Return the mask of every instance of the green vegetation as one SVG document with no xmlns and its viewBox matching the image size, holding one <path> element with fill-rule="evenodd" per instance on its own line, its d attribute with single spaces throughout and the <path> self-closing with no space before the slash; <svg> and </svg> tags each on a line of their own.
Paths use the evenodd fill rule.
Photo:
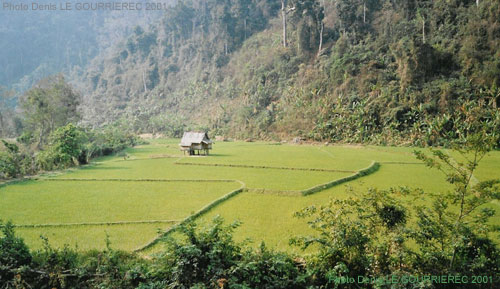
<svg viewBox="0 0 500 289">
<path fill-rule="evenodd" d="M 6 141 L 2 139 L 2 146 L 0 146 L 0 179 L 9 179 L 22 177 L 28 175 L 33 175 L 41 171 L 47 171 L 86 164 L 93 158 L 100 156 L 112 154 L 139 143 L 139 139 L 127 129 L 118 125 L 111 125 L 100 128 L 86 128 L 72 124 L 80 121 L 77 107 L 81 98 L 65 80 L 62 76 L 45 78 L 25 94 L 21 101 L 24 119 L 21 123 L 24 131 L 15 140 Z"/>
<path fill-rule="evenodd" d="M 70 181 L 44 180 L 24 182 L 2 188 L 2 200 L 0 204 L 1 218 L 14 221 L 16 225 L 22 228 L 19 232 L 26 238 L 30 246 L 41 245 L 39 235 L 45 235 L 54 245 L 61 246 L 67 243 L 72 246 L 78 244 L 79 248 L 87 249 L 94 248 L 101 248 L 105 245 L 103 235 L 108 230 L 112 241 L 116 248 L 132 250 L 155 238 L 158 228 L 165 229 L 203 207 L 233 189 L 238 188 L 241 184 L 230 182 L 149 182 L 129 181 L 125 182 L 111 181 Z M 134 237 L 129 239 L 127 232 L 134 232 Z"/>
<path fill-rule="evenodd" d="M 106 247 L 106 240 L 110 241 L 112 248 L 129 252 L 134 250 L 153 240 L 158 236 L 158 232 L 165 230 L 175 223 L 169 222 L 150 222 L 136 224 L 132 223 L 105 225 L 76 225 L 30 228 L 32 227 L 16 227 L 16 231 L 25 241 L 31 249 L 36 250 L 44 247 L 44 241 L 41 237 L 47 238 L 48 242 L 55 248 L 63 248 L 67 246 L 79 252 L 87 252 L 91 250 L 104 250 Z"/>
<path fill-rule="evenodd" d="M 129 158 L 125 160 L 119 156 L 100 158 L 98 163 L 60 174 L 56 174 L 49 178 L 9 185 L 2 189 L 1 217 L 11 219 L 19 225 L 91 223 L 81 231 L 89 229 L 93 232 L 100 230 L 116 230 L 102 224 L 91 224 L 96 223 L 135 221 L 173 220 L 177 222 L 208 204 L 212 201 L 241 186 L 238 182 L 208 182 L 204 180 L 241 180 L 249 188 L 264 188 L 270 190 L 299 191 L 352 173 L 272 169 L 189 166 L 175 164 L 180 158 L 176 140 L 172 141 L 157 140 L 150 145 L 144 145 L 125 150 Z M 78 243 L 81 248 L 101 248 L 104 244 L 101 238 L 85 238 L 80 242 L 76 242 L 76 238 L 59 238 L 65 229 L 61 227 L 45 227 L 31 228 L 23 227 L 20 232 L 28 238 L 30 244 L 41 244 L 37 240 L 39 234 L 47 230 L 56 236 L 55 244 L 63 244 L 64 240 L 72 240 L 71 244 Z M 213 158 L 235 158 L 239 155 L 238 148 L 244 143 L 226 143 L 221 145 L 230 146 L 226 157 L 214 155 Z M 142 245 L 134 241 L 130 242 L 121 238 L 116 243 L 118 248 L 134 249 Z M 140 239 L 143 244 L 150 240 L 154 235 L 150 225 L 148 235 Z M 263 152 L 272 145 L 255 144 Z M 205 158 L 188 158 L 197 163 Z M 307 148 L 296 147 L 306 155 Z M 289 151 L 284 151 L 277 158 L 287 155 Z M 155 227 L 168 228 L 160 224 Z M 78 229 L 69 228 L 73 233 Z M 317 158 L 317 162 L 322 162 L 322 158 Z M 131 224 L 137 228 L 140 224 Z M 313 155 L 316 150 L 311 147 Z M 38 209 L 41 204 L 44 209 Z M 128 226 L 124 223 L 121 228 Z"/>
<path fill-rule="evenodd" d="M 201 184 L 194 182 L 139 182 L 79 181 L 29 181 L 6 187 L 2 189 L 2 201 L 0 205 L 3 219 L 8 218 L 13 220 L 16 225 L 39 224 L 81 223 L 162 220 L 178 220 L 241 185 L 234 183 L 205 182 Z"/>
<path fill-rule="evenodd" d="M 91 159 L 100 156 L 113 154 L 121 151 L 126 148 L 141 142 L 137 137 L 129 133 L 120 131 L 115 128 L 108 128 L 100 130 L 84 130 L 70 123 L 54 130 L 49 137 L 48 143 L 38 148 L 34 146 L 29 142 L 23 143 L 24 139 L 19 139 L 18 142 L 10 142 L 3 140 L 0 146 L 0 180 L 6 180 L 28 176 L 45 171 L 51 171 L 57 169 L 62 169 L 89 163 Z"/>
<path fill-rule="evenodd" d="M 34 142 L 39 147 L 47 143 L 46 137 L 56 129 L 69 123 L 78 121 L 80 118 L 77 110 L 80 100 L 80 95 L 74 91 L 72 87 L 66 83 L 64 77 L 59 76 L 44 79 L 26 93 L 21 100 L 22 107 L 25 118 L 24 124 L 25 128 L 23 139 L 25 143 Z"/>
<path fill-rule="evenodd" d="M 265 188 L 279 190 L 300 190 L 309 188 L 317 184 L 325 183 L 332 180 L 348 175 L 352 173 L 314 171 L 288 170 L 271 169 L 220 167 L 209 167 L 194 165 L 177 165 L 175 161 L 179 158 L 153 158 L 133 160 L 125 160 L 116 157 L 115 159 L 97 164 L 81 170 L 75 170 L 68 174 L 57 176 L 60 178 L 89 178 L 93 179 L 98 178 L 137 179 L 172 179 L 176 180 L 183 179 L 199 179 L 218 180 L 220 179 L 239 180 L 244 182 L 248 188 Z M 197 158 L 189 158 L 189 160 L 197 161 Z M 238 151 L 233 151 L 236 155 Z"/>
<path fill-rule="evenodd" d="M 205 216 L 203 221 L 208 221 L 218 214 L 228 221 L 240 220 L 243 226 L 236 230 L 235 238 L 240 241 L 250 237 L 254 242 L 254 246 L 263 240 L 270 246 L 285 250 L 294 249 L 289 246 L 288 241 L 291 235 L 304 234 L 309 231 L 304 221 L 292 217 L 295 213 L 303 208 L 314 204 L 319 205 L 327 203 L 332 199 L 345 199 L 355 192 L 361 192 L 373 187 L 384 189 L 401 186 L 408 188 L 421 188 L 427 191 L 434 192 L 446 191 L 450 188 L 443 179 L 444 175 L 433 173 L 422 165 L 412 164 L 382 164 L 379 170 L 375 173 L 359 179 L 309 196 L 303 197 L 274 194 L 264 194 L 253 192 L 246 192 L 237 196 L 229 202 L 223 204 Z M 500 207 L 496 206 L 496 210 L 500 210 Z"/>
<path fill-rule="evenodd" d="M 38 61 L 24 60 L 24 47 L 20 50 L 20 67 L 16 72 L 3 58 L 15 52 L 1 42 L 13 38 L 8 25 L 0 43 L 7 50 L 1 61 L 0 81 L 18 81 L 23 70 L 28 74 L 20 83 L 0 87 L 0 222 L 0 289 L 23 288 L 240 288 L 456 288 L 456 283 L 418 279 L 410 284 L 393 284 L 394 277 L 467 276 L 467 288 L 497 288 L 500 279 L 500 255 L 498 235 L 500 206 L 500 118 L 500 2 L 493 0 L 336 0 L 235 0 L 182 0 L 162 12 L 161 20 L 133 28 L 125 39 L 110 39 L 89 65 L 95 51 L 64 47 L 67 60 L 53 64 L 58 68 L 78 62 L 70 57 L 79 53 L 79 66 L 66 78 L 59 74 L 41 80 L 29 90 L 24 89 L 34 75 L 46 74 L 36 68 Z M 186 156 L 179 152 L 178 139 L 154 139 L 158 136 L 179 137 L 184 130 L 205 130 L 218 141 L 210 156 Z M 142 133 L 153 137 L 149 144 L 137 136 Z M 55 52 L 65 34 L 59 29 Z M 373 281 L 360 287 L 359 276 Z M 10 90 L 16 87 L 24 92 L 20 97 Z M 40 56 L 41 66 L 52 54 Z"/>
<path fill-rule="evenodd" d="M 158 132 L 177 137 L 185 130 L 201 129 L 217 135 L 242 139 L 251 138 L 273 140 L 290 139 L 297 136 L 309 139 L 356 143 L 430 145 L 450 146 L 452 139 L 462 139 L 468 112 L 479 107 L 490 122 L 490 129 L 499 135 L 498 126 L 500 98 L 499 57 L 499 25 L 500 4 L 494 0 L 474 1 L 442 0 L 434 1 L 344 0 L 340 1 L 294 0 L 284 1 L 286 30 L 279 1 L 211 1 L 201 5 L 194 1 L 182 1 L 167 12 L 162 21 L 149 27 L 137 30 L 108 54 L 97 57 L 90 70 L 81 79 L 89 92 L 85 100 L 85 121 L 94 124 L 107 123 L 112 119 L 127 122 L 138 132 Z"/>
<path fill-rule="evenodd" d="M 98 37 L 104 44 L 99 54 L 89 48 L 97 46 L 86 44 L 61 52 L 61 41 L 70 47 L 81 41 L 53 40 L 56 49 L 62 57 L 56 66 L 63 67 L 79 63 L 67 77 L 85 97 L 76 102 L 69 101 L 67 107 L 71 112 L 77 102 L 82 126 L 98 127 L 119 122 L 135 133 L 160 133 L 178 137 L 187 129 L 200 129 L 228 137 L 281 140 L 299 136 L 307 139 L 376 144 L 451 145 L 451 140 L 463 137 L 464 123 L 470 110 L 480 108 L 490 123 L 490 129 L 498 135 L 499 79 L 499 2 L 494 0 L 473 1 L 445 0 L 432 1 L 346 0 L 339 1 L 295 0 L 284 1 L 283 12 L 279 1 L 260 0 L 244 1 L 207 1 L 203 5 L 191 0 L 178 1 L 156 21 L 131 29 L 130 25 L 143 22 L 140 13 L 128 18 L 133 24 L 103 14 L 104 27 L 93 21 L 91 27 L 100 27 L 104 35 L 121 31 L 112 37 Z M 33 79 L 27 76 L 18 102 L 9 89 L 0 88 L 0 127 L 1 137 L 17 136 L 34 124 L 43 125 L 43 131 L 60 122 L 60 118 L 54 117 L 51 122 L 27 112 L 40 111 L 40 104 L 50 104 L 66 94 L 56 93 L 42 81 L 29 90 L 25 85 L 33 86 Z M 26 67 L 13 72 L 11 62 L 4 65 L 11 73 L 0 78 L 18 80 L 20 71 L 33 71 L 39 80 L 49 71 L 58 72 L 55 68 L 33 63 L 23 56 L 30 47 L 15 48 L 9 43 L 4 47 L 12 59 L 21 59 Z M 59 16 L 55 22 L 65 19 L 77 26 L 84 17 L 68 18 L 67 14 Z M 10 13 L 1 19 L 10 27 L 19 20 Z M 16 44 L 19 39 L 13 38 L 11 29 L 6 30 L 7 39 Z M 36 128 L 33 137 L 49 137 Z M 93 44 L 95 31 L 89 30 L 88 41 Z M 24 114 L 19 115 L 15 108 L 24 108 Z M 37 16 L 29 21 L 38 21 L 46 16 Z M 67 31 L 58 29 L 58 35 L 66 35 Z M 26 100 L 34 100 L 27 108 Z"/>
<path fill-rule="evenodd" d="M 96 164 L 32 181 L 9 185 L 2 188 L 1 217 L 13 219 L 18 227 L 17 231 L 37 251 L 29 252 L 21 239 L 14 236 L 12 224 L 4 224 L 0 245 L 8 246 L 7 254 L 27 256 L 21 265 L 6 257 L 1 277 L 12 284 L 67 284 L 59 287 L 108 286 L 119 284 L 120 288 L 143 286 L 164 286 L 168 282 L 172 288 L 203 287 L 227 283 L 234 287 L 268 283 L 279 288 L 305 288 L 309 286 L 332 286 L 337 278 L 361 275 L 373 278 L 389 278 L 414 274 L 485 274 L 492 277 L 486 282 L 492 285 L 497 282 L 500 255 L 491 236 L 494 226 L 498 226 L 498 218 L 491 218 L 498 213 L 498 180 L 486 180 L 487 175 L 475 174 L 480 160 L 496 159 L 498 152 L 490 152 L 493 139 L 482 132 L 469 136 L 466 143 L 460 144 L 461 151 L 421 150 L 415 154 L 424 163 L 417 163 L 409 148 L 347 146 L 281 145 L 258 143 L 224 143 L 226 154 L 203 157 L 184 157 L 172 154 L 176 140 L 152 140 L 152 144 L 126 150 L 130 158 L 106 157 Z M 271 182 L 272 178 L 288 179 L 291 173 L 302 174 L 304 183 L 314 181 L 314 174 L 337 175 L 337 171 L 320 171 L 289 161 L 290 167 L 244 167 L 238 150 L 243 144 L 258 152 L 279 147 L 273 152 L 284 159 L 294 148 L 305 155 L 310 151 L 309 165 L 323 160 L 327 155 L 334 159 L 355 154 L 359 160 L 380 159 L 380 167 L 376 171 L 351 181 L 346 185 L 335 186 L 305 196 L 284 194 L 290 187 L 278 187 L 282 182 Z M 111 247 L 130 251 L 136 249 L 153 257 L 147 261 L 133 254 L 114 251 Z M 231 181 L 227 174 L 232 170 L 246 170 L 247 178 Z M 268 182 L 276 188 L 259 193 L 244 184 L 248 183 L 266 187 Z M 207 229 L 197 230 L 200 224 L 207 224 L 218 214 L 235 224 L 228 226 L 219 216 Z M 271 178 L 261 178 L 260 183 L 251 175 L 258 170 L 265 171 Z M 430 170 L 423 164 L 440 169 L 441 174 Z M 81 253 L 61 244 L 74 244 Z M 222 159 L 207 166 L 208 158 Z M 233 156 L 240 166 L 230 167 Z M 307 249 L 305 258 L 297 257 L 304 254 L 300 249 Z M 252 161 L 259 163 L 259 153 Z M 164 232 L 156 237 L 157 228 Z M 492 168 L 500 170 L 496 162 Z M 314 157 L 319 150 L 321 158 Z M 96 254 L 93 248 L 103 250 Z M 38 233 L 45 237 L 37 240 Z"/>
<path fill-rule="evenodd" d="M 269 246 L 283 250 L 297 250 L 288 246 L 288 238 L 309 231 L 303 221 L 293 217 L 294 213 L 307 206 L 327 203 L 331 198 L 342 199 L 348 197 L 351 191 L 364 191 L 373 186 L 382 190 L 401 186 L 411 189 L 420 188 L 430 192 L 445 192 L 451 188 L 444 180 L 444 175 L 429 170 L 412 155 L 413 148 L 367 146 L 279 145 L 272 143 L 221 142 L 215 144 L 216 150 L 209 157 L 184 157 L 178 149 L 178 140 L 159 139 L 125 150 L 127 160 L 120 156 L 101 157 L 93 164 L 64 172 L 48 174 L 36 180 L 1 187 L 0 218 L 13 220 L 16 225 L 64 224 L 87 223 L 84 227 L 72 226 L 31 227 L 21 226 L 18 230 L 31 246 L 38 247 L 42 244 L 38 236 L 47 232 L 50 242 L 59 247 L 67 242 L 80 248 L 103 248 L 104 231 L 109 231 L 111 241 L 117 248 L 129 250 L 137 249 L 155 238 L 158 228 L 167 229 L 216 200 L 241 186 L 237 180 L 245 184 L 245 191 L 221 203 L 199 218 L 200 222 L 206 222 L 219 214 L 229 221 L 239 220 L 243 223 L 236 231 L 235 236 L 238 241 L 250 238 L 257 242 L 264 240 Z M 380 163 L 380 168 L 375 172 L 355 180 L 320 191 L 308 196 L 301 196 L 300 191 L 352 175 L 354 172 L 338 172 L 346 169 L 357 171 L 369 166 L 373 159 Z M 485 180 L 498 173 L 498 152 L 491 152 L 482 160 L 490 169 L 475 172 L 474 176 L 480 180 Z M 142 232 L 129 241 L 121 230 Z M 249 166 L 260 164 L 265 168 L 241 167 L 245 164 Z M 495 210 L 499 210 L 498 204 L 493 202 L 489 205 Z M 104 224 L 110 222 L 131 222 L 123 224 Z M 161 246 L 151 248 L 148 252 L 160 250 Z M 207 166 L 203 164 L 220 164 L 225 166 Z M 72 232 L 69 238 L 64 232 Z"/>
</svg>

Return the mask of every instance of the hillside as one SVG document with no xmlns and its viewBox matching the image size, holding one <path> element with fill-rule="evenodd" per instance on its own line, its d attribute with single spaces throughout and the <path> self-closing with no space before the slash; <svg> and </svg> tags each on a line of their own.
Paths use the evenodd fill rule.
<svg viewBox="0 0 500 289">
<path fill-rule="evenodd" d="M 31 3 L 26 4 L 27 10 L 17 11 L 10 7 L 18 3 L 5 2 L 5 6 L 0 9 L 0 53 L 0 86 L 5 86 L 21 94 L 43 78 L 53 74 L 63 73 L 74 78 L 85 70 L 89 62 L 99 54 L 104 54 L 108 48 L 131 33 L 133 28 L 138 25 L 145 25 L 158 19 L 162 13 L 158 11 L 85 11 L 74 9 L 70 11 L 59 10 L 47 11 L 32 10 L 32 8 L 57 3 L 49 0 L 37 0 L 34 7 Z M 167 4 L 172 1 L 163 1 Z"/>
<path fill-rule="evenodd" d="M 205 114 L 209 106 L 217 106 L 220 99 L 214 89 L 226 77 L 228 64 L 235 52 L 239 50 L 246 39 L 268 27 L 268 20 L 276 16 L 278 6 L 274 1 L 207 1 L 202 4 L 197 1 L 182 1 L 166 13 L 165 17 L 159 22 L 146 28 L 137 27 L 131 35 L 115 47 L 115 52 L 97 57 L 81 80 L 87 84 L 82 90 L 93 92 L 86 99 L 84 119 L 93 125 L 116 121 L 121 117 L 134 122 L 134 126 L 137 131 L 158 131 L 171 130 L 174 135 L 182 132 L 182 126 L 188 119 L 192 119 L 192 123 L 201 124 L 199 120 L 204 119 L 209 123 L 216 113 Z"/>
<path fill-rule="evenodd" d="M 498 118 L 500 71 L 500 4 L 495 1 L 436 1 L 370 1 L 287 1 L 287 47 L 283 47 L 281 8 L 277 1 L 206 1 L 203 5 L 196 1 L 183 1 L 167 12 L 161 21 L 146 28 L 138 28 L 110 54 L 97 56 L 84 76 L 86 97 L 84 119 L 87 124 L 97 125 L 118 120 L 127 120 L 138 132 L 162 132 L 176 136 L 186 128 L 200 128 L 239 138 L 281 138 L 296 135 L 318 140 L 385 143 L 442 144 L 438 139 L 460 137 L 459 131 L 468 129 L 460 126 L 468 111 L 474 108 L 492 108 L 497 115 L 484 116 L 493 119 Z"/>
</svg>

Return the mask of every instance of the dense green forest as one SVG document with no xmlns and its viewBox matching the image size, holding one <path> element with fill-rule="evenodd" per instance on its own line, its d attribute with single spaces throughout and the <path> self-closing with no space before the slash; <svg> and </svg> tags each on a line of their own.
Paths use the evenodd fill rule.
<svg viewBox="0 0 500 289">
<path fill-rule="evenodd" d="M 139 27 L 110 54 L 95 58 L 81 81 L 87 83 L 82 107 L 84 123 L 94 126 L 119 120 L 128 120 L 136 132 L 160 132 L 178 136 L 186 128 L 198 128 L 238 138 L 282 139 L 291 136 L 299 136 L 307 139 L 388 144 L 445 145 L 443 139 L 458 138 L 466 128 L 461 127 L 467 109 L 478 108 L 492 111 L 485 117 L 498 122 L 498 107 L 500 100 L 500 6 L 498 1 L 315 1 L 294 0 L 281 2 L 263 1 L 183 1 L 167 12 L 162 21 L 145 28 Z"/>
</svg>

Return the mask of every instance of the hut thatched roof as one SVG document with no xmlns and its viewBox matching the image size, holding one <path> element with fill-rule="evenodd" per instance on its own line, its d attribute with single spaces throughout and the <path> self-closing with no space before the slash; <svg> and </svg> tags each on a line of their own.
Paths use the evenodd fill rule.
<svg viewBox="0 0 500 289">
<path fill-rule="evenodd" d="M 209 138 L 207 133 L 203 132 L 184 132 L 180 145 L 183 146 L 190 146 L 193 144 L 199 144 L 203 143 L 207 144 L 211 144 L 212 142 Z"/>
</svg>

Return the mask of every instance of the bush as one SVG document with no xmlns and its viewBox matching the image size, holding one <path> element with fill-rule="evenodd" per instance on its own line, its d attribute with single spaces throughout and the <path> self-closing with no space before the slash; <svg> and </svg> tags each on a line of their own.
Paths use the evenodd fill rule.
<svg viewBox="0 0 500 289">
<path fill-rule="evenodd" d="M 173 263 L 172 270 L 172 283 L 174 288 L 187 288 L 201 284 L 211 288 L 219 279 L 227 279 L 230 274 L 230 269 L 236 266 L 238 261 L 242 258 L 240 245 L 235 243 L 232 238 L 232 232 L 240 224 L 236 223 L 229 226 L 224 226 L 222 218 L 218 217 L 213 222 L 212 226 L 201 231 L 197 231 L 194 222 L 180 227 L 181 232 L 186 238 L 186 243 L 176 242 L 170 242 L 172 252 L 170 258 Z"/>
<path fill-rule="evenodd" d="M 19 170 L 18 166 L 12 156 L 12 155 L 7 152 L 1 151 L 0 152 L 0 179 L 5 179 L 14 178 L 19 174 Z"/>
<path fill-rule="evenodd" d="M 121 151 L 126 148 L 140 144 L 141 140 L 133 134 L 128 132 L 122 128 L 111 126 L 101 130 L 85 130 L 70 123 L 53 131 L 49 137 L 49 144 L 41 150 L 37 152 L 32 150 L 26 145 L 21 146 L 21 150 L 16 144 L 11 144 L 4 141 L 5 151 L 0 151 L 0 178 L 8 179 L 16 177 L 20 175 L 33 174 L 40 170 L 50 171 L 55 169 L 66 168 L 74 165 L 85 164 L 89 163 L 91 159 L 99 156 L 108 155 Z"/>
<path fill-rule="evenodd" d="M 66 126 L 60 127 L 53 131 L 49 137 L 49 146 L 47 147 L 37 155 L 37 163 L 40 168 L 44 170 L 51 170 L 55 168 L 63 168 L 68 167 L 74 164 L 77 164 L 84 147 L 87 141 L 87 136 L 82 129 L 77 127 L 70 123 Z"/>
<path fill-rule="evenodd" d="M 53 170 L 59 167 L 58 165 L 59 161 L 59 155 L 54 150 L 50 149 L 48 150 L 41 151 L 36 155 L 35 160 L 37 167 L 41 170 L 48 171 Z"/>
<path fill-rule="evenodd" d="M 15 236 L 13 224 L 11 222 L 3 223 L 0 219 L 0 230 L 3 236 L 0 237 L 0 284 L 6 284 L 7 288 L 16 282 L 15 277 L 18 273 L 17 271 L 23 267 L 31 265 L 32 257 L 28 248 L 22 239 Z"/>
<path fill-rule="evenodd" d="M 232 271 L 229 282 L 230 288 L 238 288 L 240 289 L 247 288 L 306 288 L 307 280 L 305 277 L 305 260 L 298 258 L 294 259 L 289 255 L 284 253 L 274 252 L 268 249 L 262 242 L 260 248 L 257 252 L 252 250 L 244 253 L 242 259 Z"/>
</svg>

